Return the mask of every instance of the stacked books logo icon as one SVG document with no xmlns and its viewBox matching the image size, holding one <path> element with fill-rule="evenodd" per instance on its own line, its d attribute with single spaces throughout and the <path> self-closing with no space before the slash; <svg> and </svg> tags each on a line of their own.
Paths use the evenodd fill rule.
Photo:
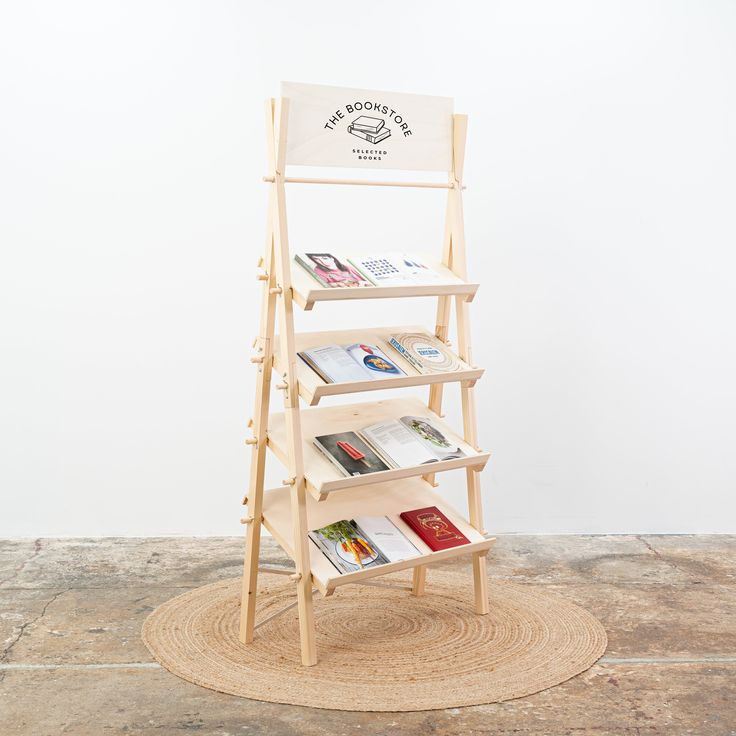
<svg viewBox="0 0 736 736">
<path fill-rule="evenodd" d="M 349 124 L 347 129 L 349 133 L 371 143 L 376 144 L 387 138 L 391 135 L 390 129 L 385 128 L 385 120 L 367 116 L 360 116 L 354 120 L 351 124 Z"/>
</svg>

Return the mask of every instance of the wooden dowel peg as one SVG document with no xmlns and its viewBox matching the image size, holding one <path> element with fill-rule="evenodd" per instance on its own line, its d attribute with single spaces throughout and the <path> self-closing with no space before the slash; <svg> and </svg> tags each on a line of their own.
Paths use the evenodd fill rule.
<svg viewBox="0 0 736 736">
<path fill-rule="evenodd" d="M 240 519 L 240 523 L 244 525 L 248 525 L 252 523 L 254 521 L 254 517 L 248 516 L 249 517 L 244 517 Z"/>
<path fill-rule="evenodd" d="M 249 428 L 251 428 L 252 427 L 254 423 L 252 418 L 251 417 L 248 421 L 247 426 Z"/>
<path fill-rule="evenodd" d="M 286 383 L 278 383 L 275 388 L 278 390 L 285 390 L 288 388 L 288 384 Z"/>
<path fill-rule="evenodd" d="M 258 439 L 254 437 L 250 438 L 245 439 L 245 444 L 248 445 L 257 445 L 258 443 Z"/>
<path fill-rule="evenodd" d="M 280 287 L 273 287 L 269 289 L 269 293 L 278 295 L 282 294 L 282 288 Z"/>
<path fill-rule="evenodd" d="M 264 356 L 260 355 L 262 356 L 254 356 L 250 358 L 250 362 L 257 364 L 260 364 L 264 362 Z"/>
<path fill-rule="evenodd" d="M 300 581 L 302 577 L 301 573 L 296 573 L 289 575 L 289 577 L 293 582 L 298 582 Z"/>
<path fill-rule="evenodd" d="M 248 497 L 246 494 L 243 498 L 242 503 L 242 505 L 247 505 L 248 501 Z"/>
<path fill-rule="evenodd" d="M 284 479 L 281 483 L 286 486 L 290 486 L 295 484 L 296 480 L 293 476 L 292 478 Z"/>
<path fill-rule="evenodd" d="M 257 268 L 263 267 L 264 261 L 263 257 L 259 257 L 257 264 Z"/>
<path fill-rule="evenodd" d="M 266 273 L 258 273 L 256 277 L 257 280 L 262 281 L 266 281 L 269 279 L 269 275 Z"/>
</svg>

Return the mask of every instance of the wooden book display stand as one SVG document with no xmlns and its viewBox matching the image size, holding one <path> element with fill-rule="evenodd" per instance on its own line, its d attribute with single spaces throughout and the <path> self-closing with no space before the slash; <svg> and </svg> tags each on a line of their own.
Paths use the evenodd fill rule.
<svg viewBox="0 0 736 736">
<path fill-rule="evenodd" d="M 337 586 L 348 584 L 376 584 L 374 577 L 413 567 L 412 594 L 424 594 L 426 565 L 463 554 L 472 556 L 476 614 L 488 613 L 486 555 L 495 540 L 484 534 L 479 476 L 490 455 L 477 448 L 474 384 L 484 371 L 473 366 L 470 341 L 469 306 L 478 286 L 467 279 L 462 197 L 467 116 L 453 114 L 451 99 L 403 94 L 284 83 L 281 98 L 266 101 L 269 200 L 265 252 L 261 261 L 262 305 L 254 362 L 258 367 L 250 444 L 252 452 L 246 516 L 247 531 L 239 640 L 246 645 L 254 640 L 255 618 L 261 526 L 265 526 L 295 563 L 294 588 L 298 609 L 303 665 L 316 664 L 313 594 L 331 595 Z M 414 187 L 448 189 L 442 259 L 433 264 L 440 276 L 436 283 L 380 286 L 369 288 L 324 288 L 292 260 L 288 238 L 285 187 L 287 183 Z M 437 296 L 435 336 L 446 344 L 453 300 L 457 323 L 457 354 L 468 369 L 424 375 L 407 369 L 407 375 L 379 381 L 326 383 L 297 356 L 298 351 L 324 344 L 353 342 L 355 333 L 337 332 L 295 333 L 293 311 L 296 306 L 309 311 L 317 302 L 350 299 L 400 298 Z M 379 420 L 424 412 L 440 423 L 444 383 L 460 382 L 463 423 L 463 437 L 456 439 L 465 456 L 431 464 L 415 466 L 344 478 L 312 445 L 314 435 L 345 431 Z M 402 511 L 436 505 L 469 540 L 469 544 L 434 552 L 407 528 L 406 535 L 421 552 L 421 556 L 341 574 L 308 538 L 308 532 L 339 520 L 372 515 L 397 519 Z M 447 183 L 286 177 L 286 164 L 447 172 Z M 301 408 L 299 398 L 312 407 L 324 396 L 429 385 L 428 404 L 409 398 L 331 407 Z M 468 499 L 467 520 L 436 492 L 435 473 L 465 467 Z M 268 448 L 288 467 L 288 476 L 279 488 L 264 490 L 264 471 Z M 418 331 L 416 326 L 369 328 L 359 331 L 362 341 L 386 341 L 390 333 Z M 269 415 L 272 373 L 278 373 L 276 389 L 282 392 L 284 413 Z"/>
</svg>

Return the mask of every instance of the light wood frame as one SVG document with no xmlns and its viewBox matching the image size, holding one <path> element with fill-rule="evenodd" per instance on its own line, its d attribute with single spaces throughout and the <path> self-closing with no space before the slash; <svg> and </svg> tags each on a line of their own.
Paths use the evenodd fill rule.
<svg viewBox="0 0 736 736">
<path fill-rule="evenodd" d="M 473 365 L 470 340 L 469 305 L 479 285 L 467 282 L 462 200 L 467 115 L 453 115 L 453 164 L 446 184 L 338 179 L 285 178 L 289 101 L 285 98 L 267 100 L 266 107 L 269 196 L 265 253 L 261 261 L 262 303 L 259 333 L 254 343 L 257 353 L 251 360 L 257 365 L 256 391 L 251 439 L 251 464 L 246 516 L 241 520 L 247 526 L 239 640 L 246 645 L 254 640 L 257 589 L 261 527 L 265 526 L 294 561 L 295 571 L 291 576 L 296 588 L 302 663 L 308 666 L 317 663 L 312 593 L 331 594 L 337 586 L 353 583 L 370 584 L 366 579 L 413 567 L 412 595 L 424 594 L 427 564 L 464 554 L 471 554 L 476 614 L 488 613 L 486 556 L 494 540 L 484 532 L 479 477 L 489 455 L 478 448 L 474 388 L 483 371 Z M 344 290 L 315 288 L 298 268 L 292 273 L 287 225 L 285 182 L 377 186 L 411 186 L 448 189 L 442 257 L 436 268 L 447 276 L 436 285 Z M 317 302 L 337 299 L 410 297 L 437 296 L 435 336 L 447 344 L 453 300 L 457 319 L 458 355 L 465 365 L 461 371 L 424 377 L 409 371 L 405 379 L 390 379 L 373 387 L 364 382 L 331 385 L 315 379 L 296 354 L 308 343 L 318 345 L 319 335 L 295 335 L 293 311 L 295 304 L 309 311 Z M 442 413 L 444 383 L 459 382 L 462 406 L 464 459 L 433 464 L 433 473 L 421 475 L 426 468 L 403 468 L 357 478 L 331 477 L 327 462 L 314 455 L 308 430 L 313 417 L 301 414 L 300 395 L 310 405 L 317 404 L 322 396 L 428 384 L 429 395 L 425 413 L 437 420 Z M 307 537 L 309 529 L 362 514 L 398 515 L 399 511 L 424 505 L 438 505 L 469 538 L 470 544 L 434 553 L 410 530 L 406 533 L 422 553 L 421 557 L 338 576 Z M 465 468 L 468 499 L 467 521 L 434 492 L 436 473 L 459 467 Z M 271 448 L 289 470 L 281 488 L 266 491 L 263 487 L 267 449 Z M 283 391 L 283 414 L 269 416 L 272 371 L 282 376 L 277 388 Z M 329 418 L 340 426 L 346 406 L 335 410 L 318 409 L 321 423 Z M 398 400 L 394 411 L 406 411 L 408 404 Z M 335 333 L 322 333 L 327 343 Z M 382 411 L 379 401 L 370 411 Z M 383 334 L 378 327 L 371 336 Z"/>
</svg>

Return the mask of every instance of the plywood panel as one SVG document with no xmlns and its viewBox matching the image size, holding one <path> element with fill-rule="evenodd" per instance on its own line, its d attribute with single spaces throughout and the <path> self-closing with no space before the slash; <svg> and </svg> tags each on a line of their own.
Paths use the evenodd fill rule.
<svg viewBox="0 0 736 736">
<path fill-rule="evenodd" d="M 375 169 L 422 170 L 448 172 L 452 167 L 452 125 L 453 103 L 452 98 L 350 88 L 283 82 L 280 93 L 290 101 L 289 131 L 286 164 Z"/>
</svg>

